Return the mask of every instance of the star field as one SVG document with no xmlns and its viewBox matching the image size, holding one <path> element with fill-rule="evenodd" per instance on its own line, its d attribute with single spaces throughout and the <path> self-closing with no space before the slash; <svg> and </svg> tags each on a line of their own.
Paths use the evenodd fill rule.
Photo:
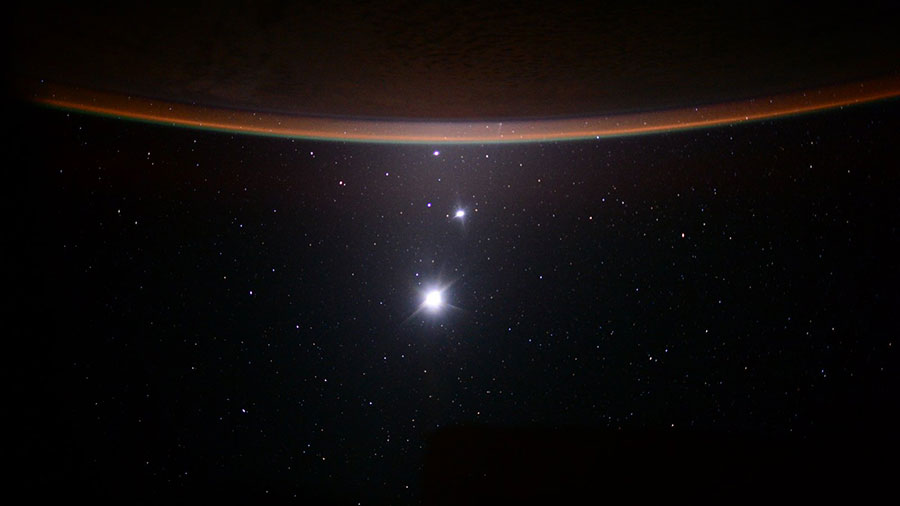
<svg viewBox="0 0 900 506">
<path fill-rule="evenodd" d="M 576 427 L 604 430 L 706 431 L 786 436 L 888 434 L 898 420 L 890 407 L 897 392 L 898 190 L 897 102 L 884 102 L 794 118 L 642 137 L 521 145 L 367 145 L 251 137 L 167 128 L 28 108 L 26 126 L 17 136 L 15 193 L 10 198 L 15 332 L 7 337 L 22 344 L 10 413 L 22 424 L 26 451 L 17 454 L 30 493 L 60 482 L 79 495 L 129 498 L 276 497 L 345 504 L 415 504 L 421 500 L 423 463 L 430 436 L 447 427 Z"/>
</svg>

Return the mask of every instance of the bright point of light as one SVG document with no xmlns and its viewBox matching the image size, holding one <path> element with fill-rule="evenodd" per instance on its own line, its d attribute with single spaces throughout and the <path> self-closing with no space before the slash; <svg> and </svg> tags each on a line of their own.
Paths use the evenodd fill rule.
<svg viewBox="0 0 900 506">
<path fill-rule="evenodd" d="M 438 309 L 442 305 L 443 301 L 441 292 L 438 290 L 432 290 L 427 293 L 424 303 L 425 307 L 433 310 Z"/>
<path fill-rule="evenodd" d="M 465 215 L 465 211 L 460 209 L 456 211 L 455 216 L 457 218 L 463 218 Z"/>
<path fill-rule="evenodd" d="M 433 153 L 434 156 L 438 156 L 440 155 L 440 151 L 436 150 Z"/>
</svg>

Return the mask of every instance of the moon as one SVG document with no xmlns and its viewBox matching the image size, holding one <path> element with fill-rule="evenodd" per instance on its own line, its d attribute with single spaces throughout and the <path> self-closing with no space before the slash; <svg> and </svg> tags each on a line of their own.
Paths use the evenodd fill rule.
<svg viewBox="0 0 900 506">
<path fill-rule="evenodd" d="M 426 295 L 423 305 L 427 310 L 436 311 L 443 306 L 443 296 L 439 290 L 430 290 Z"/>
</svg>

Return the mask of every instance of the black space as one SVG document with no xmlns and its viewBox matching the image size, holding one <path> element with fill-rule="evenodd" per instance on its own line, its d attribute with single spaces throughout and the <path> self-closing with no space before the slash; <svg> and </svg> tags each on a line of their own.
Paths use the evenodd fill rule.
<svg viewBox="0 0 900 506">
<path fill-rule="evenodd" d="M 623 452 L 583 454 L 620 434 L 647 438 L 639 456 L 661 448 L 713 448 L 720 437 L 783 447 L 816 449 L 816 456 L 861 440 L 891 457 L 883 462 L 835 460 L 831 477 L 864 465 L 885 472 L 896 468 L 897 334 L 900 189 L 897 100 L 815 114 L 706 130 L 581 142 L 498 146 L 370 145 L 249 137 L 126 122 L 18 105 L 8 153 L 7 256 L 11 396 L 5 410 L 13 422 L 14 484 L 27 494 L 138 499 L 281 498 L 345 504 L 439 503 L 440 481 L 464 475 L 467 458 L 433 453 L 462 441 L 494 440 L 502 462 L 504 448 L 537 445 L 537 454 L 568 470 L 576 461 L 600 501 L 617 483 L 592 470 L 614 469 Z M 710 482 L 685 472 L 680 450 L 629 478 L 638 487 L 649 487 L 669 471 L 680 473 L 682 490 L 704 489 Z M 442 283 L 449 306 L 434 314 L 416 310 L 429 283 Z M 425 456 L 451 471 L 430 475 Z M 464 221 L 451 218 L 458 205 L 466 209 Z"/>
</svg>

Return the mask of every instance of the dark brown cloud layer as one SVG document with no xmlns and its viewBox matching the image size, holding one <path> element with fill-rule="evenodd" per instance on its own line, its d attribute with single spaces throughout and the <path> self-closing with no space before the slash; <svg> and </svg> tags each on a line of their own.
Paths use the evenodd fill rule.
<svg viewBox="0 0 900 506">
<path fill-rule="evenodd" d="M 13 18 L 14 72 L 26 88 L 37 79 L 168 100 L 222 107 L 319 115 L 416 118 L 490 118 L 574 116 L 681 107 L 755 97 L 897 74 L 900 47 L 887 10 L 831 7 L 814 11 L 763 4 L 725 10 L 717 6 L 684 8 L 659 2 L 623 5 L 546 3 L 542 4 L 494 3 L 488 6 L 445 2 L 312 2 L 296 5 L 272 0 L 240 5 L 215 2 L 175 7 L 22 7 Z"/>
</svg>

